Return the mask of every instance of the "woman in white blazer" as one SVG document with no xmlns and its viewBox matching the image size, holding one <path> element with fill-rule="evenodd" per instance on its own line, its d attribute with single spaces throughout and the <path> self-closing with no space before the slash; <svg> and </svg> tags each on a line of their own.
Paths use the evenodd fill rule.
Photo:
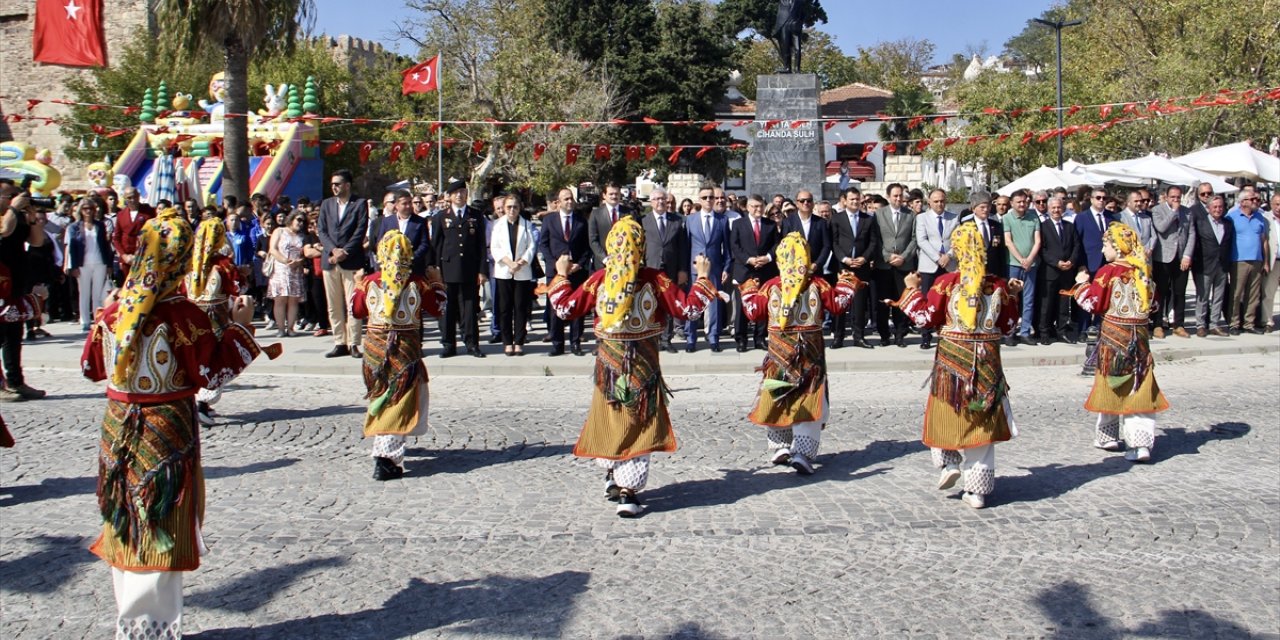
<svg viewBox="0 0 1280 640">
<path fill-rule="evenodd" d="M 522 203 L 516 195 L 508 195 L 504 200 L 501 215 L 492 225 L 489 245 L 494 264 L 493 275 L 496 286 L 496 304 L 500 331 L 504 344 L 504 352 L 507 356 L 522 355 L 531 308 L 534 286 L 533 262 L 535 258 L 535 240 L 531 222 L 521 217 Z"/>
</svg>

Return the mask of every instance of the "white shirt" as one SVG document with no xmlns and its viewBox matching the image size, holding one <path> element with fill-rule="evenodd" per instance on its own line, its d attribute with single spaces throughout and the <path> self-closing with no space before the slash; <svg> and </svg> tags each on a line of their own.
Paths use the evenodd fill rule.
<svg viewBox="0 0 1280 640">
<path fill-rule="evenodd" d="M 96 225 L 83 225 L 84 248 L 83 263 L 84 266 L 96 266 L 105 264 L 104 260 L 99 247 L 97 239 L 97 229 Z"/>
<path fill-rule="evenodd" d="M 409 220 L 408 218 L 401 219 L 397 215 L 397 223 L 399 230 L 402 234 L 405 234 Z"/>
</svg>

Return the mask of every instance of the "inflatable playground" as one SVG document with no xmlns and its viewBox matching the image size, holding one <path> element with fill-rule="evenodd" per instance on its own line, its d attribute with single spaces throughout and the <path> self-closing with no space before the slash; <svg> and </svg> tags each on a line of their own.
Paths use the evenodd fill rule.
<svg viewBox="0 0 1280 640">
<path fill-rule="evenodd" d="M 112 185 L 117 191 L 131 185 L 138 189 L 143 200 L 153 204 L 163 198 L 174 202 L 191 197 L 203 204 L 222 203 L 224 112 L 225 89 L 222 72 L 215 74 L 209 83 L 209 101 L 199 100 L 197 110 L 193 109 L 190 94 L 169 95 L 164 81 L 154 93 L 147 89 L 138 115 L 143 124 L 111 167 L 90 167 L 93 181 L 112 175 Z M 323 161 L 319 156 L 319 121 L 304 116 L 318 111 L 314 79 L 308 78 L 301 96 L 296 85 L 265 86 L 264 108 L 249 116 L 249 193 L 262 193 L 273 201 L 284 194 L 296 201 L 302 195 L 316 201 L 323 197 Z"/>
</svg>

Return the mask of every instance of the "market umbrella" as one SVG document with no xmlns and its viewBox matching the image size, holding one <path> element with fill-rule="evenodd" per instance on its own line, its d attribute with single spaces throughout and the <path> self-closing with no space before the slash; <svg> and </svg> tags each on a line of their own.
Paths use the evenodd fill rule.
<svg viewBox="0 0 1280 640">
<path fill-rule="evenodd" d="M 1184 155 L 1175 159 L 1178 163 L 1216 175 L 1227 177 L 1241 177 L 1256 181 L 1276 183 L 1280 181 L 1280 158 L 1254 149 L 1248 142 L 1240 142 L 1205 149 Z"/>
<path fill-rule="evenodd" d="M 1010 195 L 1019 189 L 1038 190 L 1050 190 L 1058 188 L 1071 189 L 1084 185 L 1099 185 L 1104 182 L 1092 176 L 1072 173 L 1051 167 L 1041 166 L 1041 167 L 997 190 L 1000 195 Z"/>
<path fill-rule="evenodd" d="M 1194 185 L 1202 183 L 1209 183 L 1217 193 L 1232 193 L 1238 190 L 1235 186 L 1229 184 L 1217 176 L 1179 163 L 1173 160 L 1152 153 L 1140 158 L 1087 165 L 1087 170 L 1111 182 L 1132 185 L 1142 185 L 1152 180 L 1175 185 Z"/>
</svg>

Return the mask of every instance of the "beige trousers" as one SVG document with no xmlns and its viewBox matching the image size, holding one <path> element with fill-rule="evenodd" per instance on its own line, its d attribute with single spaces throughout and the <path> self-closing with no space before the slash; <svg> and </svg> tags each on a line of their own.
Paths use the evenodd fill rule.
<svg viewBox="0 0 1280 640">
<path fill-rule="evenodd" d="M 335 345 L 357 346 L 361 345 L 362 322 L 350 316 L 349 305 L 355 290 L 355 271 L 345 269 L 335 266 L 332 270 L 323 271 L 323 280 L 327 303 L 328 315 Z"/>
</svg>

